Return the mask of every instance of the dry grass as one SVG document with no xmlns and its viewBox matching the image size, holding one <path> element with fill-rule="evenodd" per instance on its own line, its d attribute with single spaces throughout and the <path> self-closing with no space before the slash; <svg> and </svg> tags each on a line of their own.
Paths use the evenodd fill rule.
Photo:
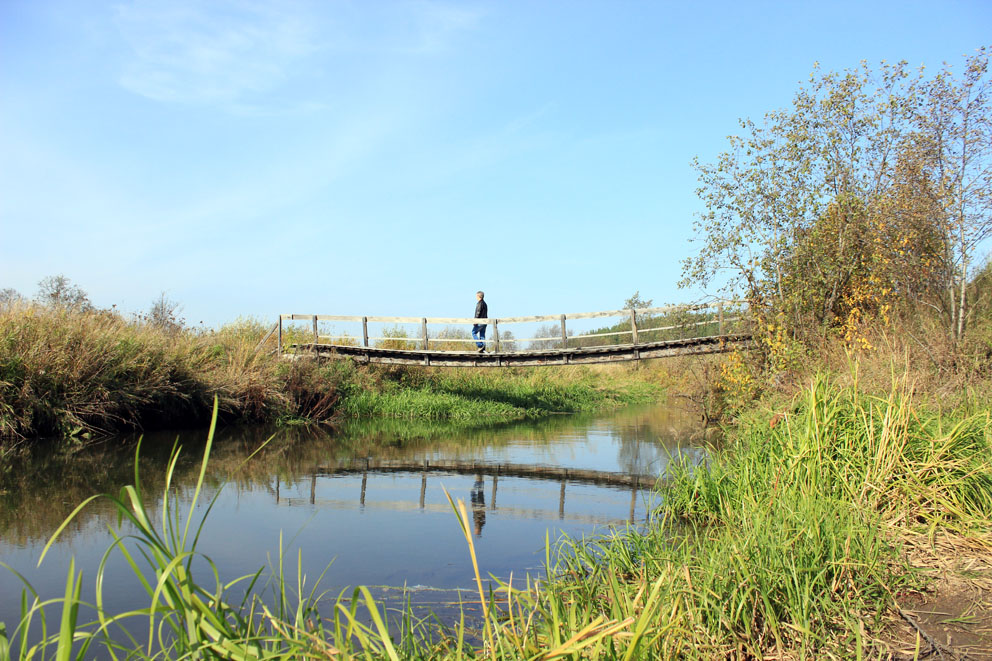
<svg viewBox="0 0 992 661">
<path fill-rule="evenodd" d="M 129 322 L 113 312 L 72 310 L 24 304 L 0 308 L 0 438 L 9 440 L 37 436 L 87 436 L 128 429 L 205 423 L 217 396 L 223 420 L 262 421 L 298 415 L 322 420 L 330 415 L 340 375 L 336 371 L 305 361 L 286 363 L 254 349 L 264 331 L 257 322 L 241 321 L 211 333 L 167 332 L 153 325 Z"/>
</svg>

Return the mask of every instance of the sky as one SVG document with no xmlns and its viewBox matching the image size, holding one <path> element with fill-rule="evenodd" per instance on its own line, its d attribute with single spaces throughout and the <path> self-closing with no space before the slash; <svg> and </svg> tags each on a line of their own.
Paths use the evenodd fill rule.
<svg viewBox="0 0 992 661">
<path fill-rule="evenodd" d="M 743 119 L 785 106 L 816 63 L 833 71 L 888 59 L 937 68 L 992 41 L 992 1 L 827 2 L 441 1 L 227 0 L 0 0 L 0 285 L 33 297 L 42 278 L 62 273 L 87 292 L 95 305 L 131 313 L 146 310 L 161 293 L 179 304 L 187 323 L 214 327 L 243 315 L 274 320 L 277 313 L 471 317 L 477 289 L 485 290 L 491 317 L 616 310 L 636 291 L 656 304 L 698 300 L 714 292 L 677 288 L 682 260 L 695 253 L 692 223 L 700 208 L 691 160 L 714 161 Z"/>
</svg>

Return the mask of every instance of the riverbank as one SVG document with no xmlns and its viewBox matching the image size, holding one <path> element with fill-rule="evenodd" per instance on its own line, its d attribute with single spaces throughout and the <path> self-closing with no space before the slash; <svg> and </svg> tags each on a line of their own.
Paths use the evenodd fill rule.
<svg viewBox="0 0 992 661">
<path fill-rule="evenodd" d="M 337 597 L 332 617 L 318 617 L 318 587 L 279 573 L 277 563 L 261 601 L 242 605 L 237 592 L 211 584 L 210 574 L 174 573 L 196 541 L 156 526 L 179 526 L 186 516 L 145 516 L 143 502 L 154 502 L 154 492 L 114 504 L 135 521 L 141 537 L 160 552 L 143 574 L 150 585 L 164 584 L 155 625 L 168 627 L 179 639 L 162 659 L 213 649 L 228 658 L 350 658 L 365 650 L 375 658 L 460 658 L 485 653 L 492 658 L 526 658 L 554 652 L 588 658 L 923 658 L 933 644 L 947 657 L 967 651 L 971 658 L 982 658 L 992 575 L 992 465 L 992 413 L 988 404 L 938 411 L 919 401 L 903 381 L 883 393 L 865 393 L 858 384 L 820 375 L 793 397 L 766 399 L 741 416 L 728 444 L 703 468 L 676 470 L 659 491 L 662 504 L 647 527 L 580 542 L 566 540 L 548 554 L 549 580 L 537 584 L 520 577 L 490 593 L 479 585 L 484 604 L 466 602 L 467 619 L 441 628 L 412 614 L 386 617 L 386 607 L 361 590 Z M 958 580 L 954 597 L 958 609 L 936 624 L 925 620 L 937 572 Z M 481 580 L 488 568 L 477 565 L 470 516 L 456 505 L 451 524 L 465 530 L 466 553 Z M 106 644 L 98 630 L 63 620 L 62 638 Z M 103 613 L 111 631 L 126 613 Z M 195 597 L 211 594 L 209 604 Z M 59 646 L 57 634 L 47 649 Z"/>
<path fill-rule="evenodd" d="M 267 331 L 258 321 L 242 320 L 213 331 L 194 332 L 130 321 L 111 311 L 87 311 L 31 304 L 13 304 L 0 308 L 0 442 L 51 436 L 82 439 L 121 431 L 206 425 L 216 397 L 221 423 L 325 423 L 348 417 L 383 416 L 416 419 L 495 422 L 519 420 L 543 415 L 589 411 L 648 401 L 664 395 L 660 377 L 649 369 L 624 365 L 607 368 L 523 368 L 488 370 L 375 366 L 360 366 L 346 360 L 283 360 L 256 347 Z"/>
</svg>

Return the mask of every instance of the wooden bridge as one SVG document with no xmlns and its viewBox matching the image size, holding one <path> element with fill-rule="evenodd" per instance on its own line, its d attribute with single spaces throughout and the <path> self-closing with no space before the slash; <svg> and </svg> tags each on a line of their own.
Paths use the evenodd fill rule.
<svg viewBox="0 0 992 661">
<path fill-rule="evenodd" d="M 734 301 L 716 301 L 712 303 L 570 314 L 498 318 L 440 318 L 282 314 L 260 346 L 275 335 L 278 352 L 289 356 L 326 355 L 349 357 L 360 362 L 373 363 L 492 367 L 602 363 L 659 358 L 679 355 L 716 353 L 749 348 L 751 344 L 745 304 Z M 464 327 L 484 323 L 489 330 L 484 352 L 463 349 L 467 345 L 474 348 L 476 342 Z M 567 328 L 568 321 L 612 319 L 606 327 L 575 333 Z M 517 338 L 507 332 L 509 325 L 546 324 L 533 337 Z M 353 333 L 335 331 L 335 324 L 353 326 Z M 377 335 L 370 335 L 370 327 L 390 325 Z M 412 325 L 418 330 L 411 332 L 405 328 Z"/>
</svg>

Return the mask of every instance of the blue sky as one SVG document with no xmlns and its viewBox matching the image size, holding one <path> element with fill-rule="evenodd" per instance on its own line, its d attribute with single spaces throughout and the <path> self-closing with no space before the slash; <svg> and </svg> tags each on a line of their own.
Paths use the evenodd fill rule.
<svg viewBox="0 0 992 661">
<path fill-rule="evenodd" d="M 372 2 L 221 0 L 80 1 L 0 0 L 0 285 L 33 296 L 42 277 L 63 273 L 88 292 L 96 305 L 143 311 L 162 291 L 181 304 L 187 322 L 217 325 L 243 314 L 269 318 L 280 312 L 469 317 L 477 288 L 486 290 L 492 317 L 618 308 L 636 290 L 657 303 L 694 300 L 703 292 L 677 290 L 681 260 L 692 253 L 692 215 L 700 209 L 690 159 L 714 160 L 741 118 L 784 106 L 817 60 L 826 70 L 885 60 L 937 66 L 978 48 L 992 36 L 992 2 Z"/>
</svg>

